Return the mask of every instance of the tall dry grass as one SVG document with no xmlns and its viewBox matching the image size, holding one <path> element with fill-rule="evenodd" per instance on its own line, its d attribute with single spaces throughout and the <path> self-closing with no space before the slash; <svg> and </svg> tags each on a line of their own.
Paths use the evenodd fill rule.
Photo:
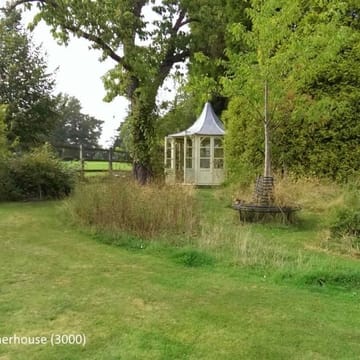
<svg viewBox="0 0 360 360">
<path fill-rule="evenodd" d="M 336 183 L 316 178 L 296 178 L 289 176 L 283 178 L 275 176 L 274 191 L 275 204 L 281 206 L 299 206 L 310 211 L 320 212 L 325 211 L 334 206 L 340 206 L 344 201 L 344 192 L 342 187 Z M 254 190 L 255 180 L 254 178 L 254 182 L 245 186 L 242 184 L 232 184 L 226 191 L 228 197 L 232 197 L 234 199 L 240 199 L 246 202 L 252 202 Z"/>
<path fill-rule="evenodd" d="M 288 266 L 290 262 L 297 261 L 298 254 L 289 254 L 285 246 L 281 246 L 273 242 L 266 238 L 260 233 L 256 231 L 251 227 L 241 226 L 229 226 L 226 224 L 218 224 L 211 226 L 203 225 L 201 233 L 197 240 L 197 245 L 200 249 L 214 253 L 219 260 L 229 261 L 233 264 L 250 267 L 259 268 L 264 268 L 281 269 Z"/>
<path fill-rule="evenodd" d="M 90 226 L 97 230 L 113 233 L 122 232 L 147 238 L 165 234 L 170 234 L 190 236 L 198 230 L 199 219 L 196 200 L 193 189 L 188 187 L 153 185 L 141 186 L 131 180 L 114 178 L 106 181 L 92 181 L 86 184 L 79 184 L 73 196 L 68 203 L 69 210 L 72 214 L 81 224 Z"/>
<path fill-rule="evenodd" d="M 325 251 L 334 254 L 340 254 L 358 258 L 360 255 L 360 250 L 359 229 L 359 225 L 354 224 L 359 217 L 360 211 L 359 193 L 360 185 L 356 181 L 345 185 L 341 185 L 327 180 L 310 177 L 306 178 L 295 178 L 288 176 L 284 178 L 275 177 L 275 204 L 279 206 L 298 206 L 302 209 L 299 216 L 306 219 L 304 225 L 308 222 L 308 226 L 317 227 L 316 237 L 312 243 L 312 250 Z M 221 196 L 226 196 L 230 199 L 241 199 L 247 202 L 251 202 L 254 188 L 253 183 L 247 186 L 232 184 Z M 339 228 L 339 231 L 333 231 Z"/>
<path fill-rule="evenodd" d="M 298 205 L 307 210 L 320 213 L 326 211 L 335 206 L 343 205 L 344 199 L 344 191 L 340 185 L 333 182 L 315 178 L 304 178 L 296 179 L 291 177 L 287 177 L 282 179 L 278 179 L 275 184 L 275 200 L 278 205 Z"/>
</svg>

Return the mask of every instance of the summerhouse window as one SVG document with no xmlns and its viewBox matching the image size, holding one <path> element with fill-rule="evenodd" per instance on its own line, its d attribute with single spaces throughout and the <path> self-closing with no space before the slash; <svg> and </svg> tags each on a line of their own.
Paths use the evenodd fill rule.
<svg viewBox="0 0 360 360">
<path fill-rule="evenodd" d="M 186 140 L 186 168 L 188 169 L 192 169 L 193 167 L 193 143 L 192 139 L 188 138 Z"/>
<path fill-rule="evenodd" d="M 172 139 L 166 139 L 166 168 L 173 168 L 174 160 L 174 144 Z"/>
<path fill-rule="evenodd" d="M 200 168 L 206 169 L 210 168 L 211 147 L 211 142 L 209 137 L 204 137 L 200 139 Z"/>
<path fill-rule="evenodd" d="M 214 168 L 217 169 L 222 169 L 224 166 L 224 158 L 223 139 L 221 138 L 214 138 Z"/>
</svg>

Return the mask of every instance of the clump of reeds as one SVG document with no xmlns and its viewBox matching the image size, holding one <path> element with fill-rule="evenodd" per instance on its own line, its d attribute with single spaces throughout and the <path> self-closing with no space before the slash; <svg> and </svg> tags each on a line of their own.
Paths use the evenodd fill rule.
<svg viewBox="0 0 360 360">
<path fill-rule="evenodd" d="M 285 205 L 292 206 L 296 204 L 305 209 L 317 212 L 323 212 L 334 206 L 343 203 L 343 192 L 340 186 L 336 183 L 320 179 L 314 178 L 313 177 L 296 179 L 291 177 L 286 177 L 277 179 L 275 180 L 275 200 L 278 205 L 283 206 Z"/>
<path fill-rule="evenodd" d="M 80 184 L 76 190 L 73 197 L 69 200 L 69 208 L 75 218 L 81 223 L 92 227 L 97 230 L 114 233 L 123 232 L 147 238 L 169 234 L 191 236 L 198 230 L 198 218 L 197 203 L 192 188 L 178 186 L 152 185 L 141 186 L 129 179 L 113 179 L 108 181 L 98 182 L 92 182 L 85 184 Z"/>
<path fill-rule="evenodd" d="M 297 178 L 289 176 L 283 178 L 275 175 L 274 178 L 274 205 L 283 206 L 299 206 L 304 209 L 321 212 L 327 210 L 333 206 L 341 204 L 343 201 L 342 195 L 343 193 L 341 187 L 336 183 L 311 177 L 307 178 Z M 253 202 L 255 181 L 247 186 L 234 184 L 230 188 L 232 199 L 239 199 L 247 204 Z"/>
</svg>

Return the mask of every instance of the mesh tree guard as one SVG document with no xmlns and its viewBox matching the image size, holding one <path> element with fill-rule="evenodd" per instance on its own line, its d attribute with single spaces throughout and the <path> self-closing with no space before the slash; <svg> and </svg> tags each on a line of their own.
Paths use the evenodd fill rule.
<svg viewBox="0 0 360 360">
<path fill-rule="evenodd" d="M 258 176 L 256 180 L 254 192 L 253 199 L 254 204 L 266 206 L 266 205 L 270 205 L 274 203 L 274 181 L 273 177 L 270 177 Z"/>
</svg>

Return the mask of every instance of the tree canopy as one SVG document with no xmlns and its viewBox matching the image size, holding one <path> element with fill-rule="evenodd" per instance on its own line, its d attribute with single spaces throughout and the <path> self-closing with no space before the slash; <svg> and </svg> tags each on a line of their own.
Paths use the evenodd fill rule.
<svg viewBox="0 0 360 360">
<path fill-rule="evenodd" d="M 36 2 L 40 11 L 34 20 L 35 24 L 42 19 L 51 27 L 53 36 L 63 43 L 67 43 L 71 35 L 84 38 L 89 41 L 92 47 L 102 51 L 102 57 L 114 59 L 115 65 L 104 77 L 104 83 L 107 90 L 107 99 L 110 100 L 119 95 L 127 96 L 131 104 L 130 121 L 133 146 L 134 172 L 136 179 L 144 184 L 152 175 L 151 156 L 154 131 L 154 117 L 156 110 L 156 99 L 157 93 L 174 64 L 185 60 L 189 53 L 189 35 L 182 29 L 190 21 L 187 17 L 187 1 L 166 0 L 160 3 L 144 0 L 128 0 L 98 1 L 84 0 L 80 1 L 64 0 L 60 2 L 51 0 L 34 1 L 19 0 L 10 2 L 10 7 L 15 7 L 22 4 L 30 5 Z M 144 12 L 147 5 L 151 5 L 155 20 L 149 22 L 145 19 Z"/>
<path fill-rule="evenodd" d="M 273 140 L 274 166 L 278 169 L 284 168 L 299 174 L 326 176 L 339 179 L 347 177 L 360 168 L 359 145 L 360 139 L 359 98 L 360 70 L 358 65 L 360 56 L 359 9 L 357 2 L 347 1 L 320 2 L 315 0 L 305 2 L 300 0 L 288 1 L 262 1 L 252 0 L 248 15 L 252 22 L 251 31 L 247 30 L 240 22 L 231 25 L 232 34 L 234 38 L 247 44 L 246 52 L 228 52 L 229 56 L 228 71 L 223 80 L 225 93 L 231 98 L 226 117 L 228 123 L 227 152 L 230 169 L 236 172 L 236 168 L 251 164 L 254 169 L 260 165 L 263 151 L 260 120 L 263 104 L 262 89 L 264 80 L 269 81 L 271 116 L 273 120 Z"/>
<path fill-rule="evenodd" d="M 318 0 L 252 0 L 248 1 L 226 0 L 132 0 L 93 1 L 89 0 L 11 0 L 9 6 L 37 4 L 39 11 L 34 20 L 34 25 L 42 19 L 50 26 L 53 36 L 66 45 L 72 35 L 86 39 L 91 46 L 102 51 L 102 58 L 114 59 L 114 66 L 103 78 L 109 102 L 118 95 L 127 97 L 131 104 L 126 126 L 122 129 L 130 139 L 128 146 L 132 151 L 135 179 L 144 184 L 152 175 L 154 167 L 154 154 L 158 155 L 159 137 L 165 130 L 187 123 L 206 100 L 212 100 L 218 113 L 222 111 L 227 131 L 225 143 L 227 169 L 233 174 L 244 174 L 245 168 L 258 172 L 264 161 L 263 122 L 265 118 L 272 135 L 265 144 L 272 142 L 272 164 L 275 170 L 286 170 L 296 173 L 331 177 L 341 181 L 360 169 L 360 118 L 359 18 L 360 8 L 357 0 L 322 1 Z M 156 104 L 158 91 L 174 65 L 188 59 L 188 85 L 182 89 L 186 94 L 161 121 Z M 266 88 L 268 107 L 264 114 L 264 84 Z"/>
<path fill-rule="evenodd" d="M 57 104 L 56 111 L 58 115 L 57 125 L 51 135 L 50 140 L 53 145 L 77 145 L 81 144 L 87 147 L 97 147 L 101 132 L 103 121 L 89 115 L 82 113 L 80 101 L 76 98 L 65 94 L 61 94 L 57 96 Z"/>
<path fill-rule="evenodd" d="M 56 116 L 54 110 L 55 102 L 51 93 L 54 86 L 54 81 L 51 75 L 47 71 L 47 65 L 39 47 L 34 46 L 29 35 L 22 27 L 20 23 L 21 18 L 19 13 L 15 11 L 10 11 L 4 16 L 0 17 L 0 103 L 7 105 L 5 120 L 8 138 L 12 142 L 16 139 L 21 148 L 28 148 L 44 141 L 52 129 L 56 120 Z"/>
</svg>

